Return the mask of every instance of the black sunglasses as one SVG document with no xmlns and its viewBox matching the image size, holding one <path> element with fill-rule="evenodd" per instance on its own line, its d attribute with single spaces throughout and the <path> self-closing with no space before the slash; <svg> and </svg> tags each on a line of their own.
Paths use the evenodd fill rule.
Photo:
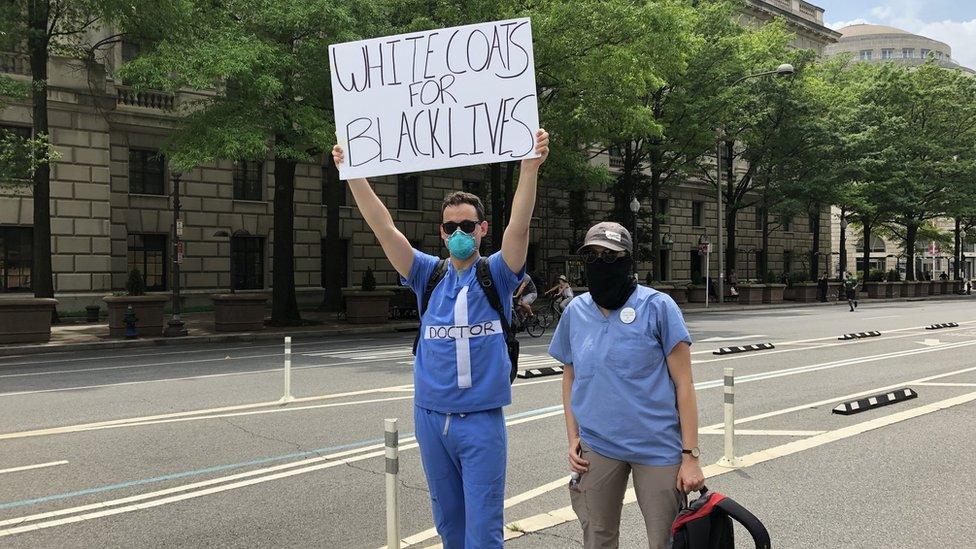
<svg viewBox="0 0 976 549">
<path fill-rule="evenodd" d="M 454 233 L 459 228 L 464 232 L 469 234 L 474 232 L 476 227 L 481 223 L 477 221 L 466 220 L 459 222 L 446 222 L 442 223 L 442 227 L 445 233 L 449 235 Z"/>
<path fill-rule="evenodd" d="M 605 263 L 610 264 L 627 257 L 629 253 L 625 251 L 620 251 L 604 250 L 601 252 L 597 252 L 593 250 L 584 250 L 580 255 L 581 259 L 587 264 L 591 264 L 595 262 L 599 259 Z"/>
</svg>

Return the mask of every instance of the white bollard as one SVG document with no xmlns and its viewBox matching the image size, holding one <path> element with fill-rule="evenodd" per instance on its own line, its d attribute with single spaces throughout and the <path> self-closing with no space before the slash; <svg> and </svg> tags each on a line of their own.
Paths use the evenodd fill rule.
<svg viewBox="0 0 976 549">
<path fill-rule="evenodd" d="M 284 357 L 284 392 L 283 397 L 278 401 L 282 404 L 288 403 L 294 401 L 294 398 L 291 393 L 291 337 L 287 335 L 284 339 L 285 354 Z"/>
<path fill-rule="evenodd" d="M 398 493 L 398 475 L 399 471 L 398 450 L 398 419 L 385 419 L 385 426 L 386 500 L 387 542 L 387 549 L 400 549 Z"/>
<path fill-rule="evenodd" d="M 724 456 L 717 464 L 726 467 L 739 467 L 741 464 L 735 456 L 734 435 L 734 368 L 724 368 Z"/>
</svg>

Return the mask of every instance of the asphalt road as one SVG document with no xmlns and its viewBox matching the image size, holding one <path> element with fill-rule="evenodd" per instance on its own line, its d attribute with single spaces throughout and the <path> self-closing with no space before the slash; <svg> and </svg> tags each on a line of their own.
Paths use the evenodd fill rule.
<svg viewBox="0 0 976 549">
<path fill-rule="evenodd" d="M 173 347 L 0 358 L 0 547 L 323 547 L 375 549 L 385 544 L 383 418 L 400 417 L 402 536 L 422 548 L 436 543 L 419 456 L 412 444 L 411 334 L 294 340 L 292 391 L 297 400 L 281 406 L 283 346 L 267 343 Z M 972 434 L 976 425 L 976 316 L 971 302 L 957 300 L 864 305 L 854 314 L 842 306 L 689 314 L 702 429 L 703 466 L 722 458 L 722 373 L 729 366 L 736 374 L 737 453 L 750 464 L 736 471 L 708 466 L 709 486 L 735 498 L 765 521 L 778 547 L 906 547 L 910 546 L 969 547 L 975 531 L 965 496 L 976 484 L 969 460 L 976 446 Z M 574 547 L 581 540 L 578 524 L 551 518 L 567 505 L 564 433 L 557 376 L 515 382 L 513 405 L 506 409 L 510 427 L 506 518 L 513 547 Z M 920 398 L 851 416 L 831 415 L 830 409 L 847 396 L 882 393 L 903 385 L 917 390 Z M 630 503 L 624 513 L 622 547 L 641 547 L 645 542 L 638 510 Z M 546 354 L 549 333 L 541 339 L 523 338 L 523 367 L 552 365 Z M 772 342 L 776 350 L 721 356 L 711 354 L 717 347 Z M 835 339 L 843 333 L 882 330 L 882 337 L 846 342 Z M 960 327 L 929 332 L 924 325 L 957 321 Z"/>
</svg>

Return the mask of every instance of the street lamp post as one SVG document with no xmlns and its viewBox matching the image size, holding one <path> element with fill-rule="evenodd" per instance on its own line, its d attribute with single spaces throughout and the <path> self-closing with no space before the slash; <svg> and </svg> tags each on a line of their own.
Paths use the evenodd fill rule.
<svg viewBox="0 0 976 549">
<path fill-rule="evenodd" d="M 721 150 L 724 139 L 724 132 L 718 131 L 716 151 L 716 162 L 717 210 L 717 251 L 718 267 L 717 292 L 719 304 L 724 302 L 724 252 L 723 248 L 724 230 L 724 209 L 721 183 L 722 179 Z M 733 82 L 729 87 L 734 87 L 741 83 L 751 79 L 774 75 L 781 77 L 793 76 L 796 71 L 792 64 L 785 63 L 780 65 L 774 70 L 744 76 Z M 730 181 L 733 171 L 733 159 L 730 151 L 729 163 Z"/>
<path fill-rule="evenodd" d="M 640 202 L 635 195 L 629 205 L 629 208 L 632 213 L 634 218 L 633 233 L 634 262 L 636 271 L 640 261 L 639 252 L 638 221 L 638 213 L 641 207 Z"/>
<path fill-rule="evenodd" d="M 847 264 L 846 237 L 846 230 L 848 226 L 848 222 L 842 210 L 842 214 L 840 224 L 840 240 L 839 247 L 840 245 L 839 267 L 840 273 L 838 273 L 839 278 L 843 278 L 846 272 Z"/>
<path fill-rule="evenodd" d="M 184 323 L 181 319 L 180 287 L 181 281 L 180 269 L 183 257 L 183 244 L 181 239 L 183 232 L 183 224 L 180 214 L 180 191 L 179 186 L 181 178 L 181 172 L 175 171 L 172 173 L 173 223 L 172 233 L 173 239 L 173 281 L 172 304 L 172 315 L 164 331 L 164 336 L 169 337 L 187 336 L 187 330 Z"/>
</svg>

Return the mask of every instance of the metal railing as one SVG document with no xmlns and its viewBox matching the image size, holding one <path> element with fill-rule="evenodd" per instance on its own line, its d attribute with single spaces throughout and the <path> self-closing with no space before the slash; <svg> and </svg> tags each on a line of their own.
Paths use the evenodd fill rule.
<svg viewBox="0 0 976 549">
<path fill-rule="evenodd" d="M 158 91 L 136 91 L 128 86 L 117 86 L 117 104 L 122 105 L 170 111 L 174 109 L 175 103 L 175 95 Z"/>
</svg>

